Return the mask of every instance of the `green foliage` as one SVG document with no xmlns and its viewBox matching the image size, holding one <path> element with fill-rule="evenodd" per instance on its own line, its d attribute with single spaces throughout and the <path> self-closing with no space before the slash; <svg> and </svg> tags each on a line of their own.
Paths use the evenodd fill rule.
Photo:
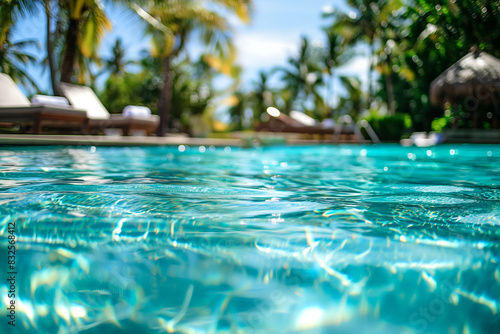
<svg viewBox="0 0 500 334">
<path fill-rule="evenodd" d="M 264 72 L 259 72 L 259 79 L 253 83 L 253 90 L 246 96 L 240 96 L 237 98 L 241 101 L 247 100 L 247 104 L 252 110 L 252 114 L 253 118 L 251 123 L 252 129 L 261 119 L 261 117 L 268 107 L 275 105 L 275 91 L 269 87 L 269 74 Z M 283 106 L 282 110 L 287 110 L 287 106 Z M 246 110 L 242 110 L 243 113 Z"/>
<path fill-rule="evenodd" d="M 293 109 L 303 111 L 308 111 L 307 105 L 313 103 L 314 109 L 309 113 L 313 113 L 316 118 L 322 119 L 326 113 L 320 106 L 324 106 L 319 90 L 324 85 L 323 74 L 324 69 L 323 65 L 324 57 L 324 50 L 316 46 L 312 45 L 308 38 L 303 36 L 301 42 L 299 53 L 294 57 L 289 57 L 287 63 L 287 67 L 279 67 L 272 71 L 281 73 L 281 80 L 285 85 L 284 90 L 287 90 L 290 95 L 285 104 L 285 109 L 281 110 L 285 113 L 289 113 Z"/>
<path fill-rule="evenodd" d="M 352 11 L 348 15 L 347 13 L 338 15 L 331 28 L 338 30 L 344 36 L 344 40 L 347 45 L 353 46 L 361 42 L 365 43 L 369 46 L 368 59 L 370 64 L 368 74 L 369 81 L 368 86 L 367 107 L 370 108 L 373 97 L 372 86 L 373 59 L 374 55 L 374 46 L 383 40 L 389 27 L 391 18 L 393 17 L 394 13 L 402 7 L 402 0 L 346 0 L 347 4 L 351 7 Z"/>
<path fill-rule="evenodd" d="M 112 76 L 119 76 L 125 74 L 127 65 L 137 63 L 131 60 L 126 60 L 126 50 L 121 38 L 117 38 L 112 49 L 112 55 L 109 59 L 104 59 L 104 70 L 99 74 L 107 72 Z"/>
<path fill-rule="evenodd" d="M 144 69 L 138 73 L 125 73 L 121 75 L 111 75 L 106 82 L 104 89 L 100 94 L 100 99 L 108 110 L 112 113 L 120 113 L 126 105 L 139 105 L 148 107 L 156 115 L 158 101 L 164 83 L 158 75 L 161 71 L 161 63 L 149 56 L 147 56 L 140 61 Z M 172 104 L 176 107 L 172 110 L 172 123 L 180 124 L 186 130 L 189 126 L 189 117 L 193 115 L 201 115 L 206 111 L 213 96 L 213 90 L 210 85 L 213 72 L 202 60 L 192 64 L 185 60 L 173 66 Z"/>
<path fill-rule="evenodd" d="M 214 70 L 208 66 L 201 58 L 198 62 L 191 64 L 189 61 L 185 60 L 180 63 L 175 65 L 173 69 L 172 105 L 174 106 L 171 113 L 172 118 L 179 120 L 184 128 L 189 128 L 189 117 L 196 115 L 203 115 L 209 107 L 209 103 L 213 97 L 213 90 L 211 86 L 212 79 L 215 74 Z"/>
<path fill-rule="evenodd" d="M 440 133 L 448 124 L 449 122 L 449 117 L 442 117 L 440 118 L 436 118 L 432 121 L 431 125 L 432 131 Z"/>
<path fill-rule="evenodd" d="M 16 82 L 21 84 L 29 91 L 39 91 L 36 83 L 27 70 L 28 66 L 36 64 L 36 58 L 32 55 L 23 51 L 28 47 L 34 47 L 38 50 L 40 47 L 36 41 L 32 40 L 28 40 L 13 42 L 10 39 L 10 34 L 7 34 L 2 45 L 0 43 L 0 72 L 8 75 Z"/>
<path fill-rule="evenodd" d="M 205 61 L 220 72 L 229 75 L 240 73 L 233 65 L 236 55 L 230 31 L 229 14 L 235 14 L 242 22 L 247 22 L 250 17 L 251 0 L 234 1 L 230 0 L 214 0 L 210 1 L 190 0 L 173 0 L 169 1 L 157 1 L 149 2 L 146 10 L 132 3 L 132 7 L 147 24 L 147 31 L 152 37 L 152 56 L 163 60 L 163 77 L 164 89 L 162 89 L 158 107 L 158 113 L 160 117 L 160 123 L 157 134 L 161 136 L 165 135 L 171 124 L 172 117 L 179 106 L 172 104 L 176 103 L 173 88 L 173 75 L 169 64 L 183 52 L 190 38 L 196 34 L 200 37 L 201 42 L 206 48 L 207 55 Z M 195 104 L 200 102 L 195 98 Z"/>
<path fill-rule="evenodd" d="M 388 83 L 392 84 L 397 110 L 411 115 L 415 129 L 419 131 L 429 131 L 432 126 L 432 119 L 442 116 L 442 108 L 430 105 L 428 95 L 431 82 L 441 73 L 466 54 L 473 45 L 478 45 L 481 49 L 490 53 L 496 57 L 500 57 L 500 32 L 497 28 L 500 24 L 500 0 L 490 1 L 475 0 L 467 1 L 448 1 L 444 4 L 438 0 L 413 0 L 406 2 L 404 9 L 391 18 L 388 31 L 392 33 L 382 41 L 379 53 L 379 72 L 390 76 L 390 82 L 381 77 L 379 83 L 382 88 L 379 94 L 386 102 L 389 89 Z M 468 122 L 460 121 L 455 124 L 462 123 L 466 127 Z"/>
<path fill-rule="evenodd" d="M 31 15 L 36 11 L 37 7 L 41 2 L 37 0 L 2 0 L 0 6 L 0 49 L 6 41 L 13 25 L 18 19 L 27 15 Z"/>
<path fill-rule="evenodd" d="M 380 140 L 385 141 L 399 141 L 405 133 L 410 131 L 412 124 L 410 116 L 406 114 L 398 113 L 394 115 L 384 116 L 380 116 L 376 113 L 371 113 L 370 117 L 366 119 L 370 124 L 378 136 Z"/>
<path fill-rule="evenodd" d="M 128 105 L 139 105 L 149 107 L 155 114 L 160 89 L 158 80 L 146 73 L 142 72 L 135 74 L 126 73 L 122 76 L 117 76 L 113 75 L 106 81 L 105 88 L 100 94 L 100 98 L 102 102 L 110 113 L 121 113 L 124 107 Z"/>
<path fill-rule="evenodd" d="M 361 90 L 361 81 L 357 78 L 353 77 L 341 76 L 341 81 L 348 93 L 348 97 L 341 97 L 339 101 L 338 109 L 341 114 L 346 114 L 351 116 L 354 120 L 358 120 L 362 109 L 367 97 L 365 93 Z"/>
<path fill-rule="evenodd" d="M 234 101 L 228 111 L 231 118 L 232 128 L 231 130 L 240 131 L 244 129 L 245 112 L 248 101 L 248 99 L 244 93 L 240 91 L 236 91 L 232 97 Z"/>
</svg>

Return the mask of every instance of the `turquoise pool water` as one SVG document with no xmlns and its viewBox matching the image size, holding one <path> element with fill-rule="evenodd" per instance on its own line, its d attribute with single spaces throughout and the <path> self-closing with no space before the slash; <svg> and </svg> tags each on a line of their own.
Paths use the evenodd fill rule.
<svg viewBox="0 0 500 334">
<path fill-rule="evenodd" d="M 396 145 L 354 146 L 277 147 L 246 150 L 233 148 L 195 147 L 143 148 L 69 148 L 63 147 L 29 148 L 0 147 L 0 257 L 4 259 L 0 286 L 1 308 L 0 333 L 10 333 L 14 329 L 8 324 L 11 283 L 7 260 L 10 235 L 15 235 L 15 330 L 20 333 L 407 333 L 500 333 L 500 146 L 441 146 L 429 148 L 406 148 Z"/>
</svg>

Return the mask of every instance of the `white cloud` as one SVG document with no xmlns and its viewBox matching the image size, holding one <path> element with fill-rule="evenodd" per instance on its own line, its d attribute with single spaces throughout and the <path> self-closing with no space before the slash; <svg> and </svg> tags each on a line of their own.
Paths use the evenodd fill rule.
<svg viewBox="0 0 500 334">
<path fill-rule="evenodd" d="M 366 56 L 357 56 L 350 61 L 350 62 L 343 66 L 338 68 L 336 71 L 336 76 L 355 76 L 359 78 L 362 82 L 364 87 L 367 85 L 368 77 L 369 61 Z"/>
<path fill-rule="evenodd" d="M 253 33 L 243 33 L 236 37 L 236 44 L 238 48 L 238 63 L 244 68 L 243 80 L 246 84 L 250 83 L 257 78 L 257 73 L 262 70 L 267 71 L 276 66 L 286 66 L 287 58 L 296 54 L 300 45 L 300 35 L 286 33 L 276 34 L 278 33 L 270 34 L 251 32 Z M 368 83 L 368 72 L 369 64 L 368 57 L 364 54 L 363 50 L 359 50 L 361 54 L 355 57 L 349 62 L 335 71 L 336 77 L 345 76 L 353 76 L 357 77 L 361 80 L 363 89 L 367 91 Z M 274 76 L 271 84 L 278 84 L 277 78 Z M 337 88 L 340 83 L 338 81 Z"/>
<path fill-rule="evenodd" d="M 356 56 L 349 62 L 343 66 L 338 68 L 338 72 L 344 73 L 342 74 L 350 75 L 354 73 L 365 72 L 367 72 L 369 67 L 369 61 L 367 57 L 365 56 Z"/>
<path fill-rule="evenodd" d="M 252 71 L 265 68 L 269 68 L 278 65 L 285 65 L 287 57 L 293 54 L 297 49 L 300 41 L 296 38 L 288 38 L 285 34 L 281 35 L 274 35 L 259 33 L 248 33 L 239 35 L 236 40 L 236 44 L 238 48 L 238 63 L 243 66 L 245 70 Z"/>
</svg>

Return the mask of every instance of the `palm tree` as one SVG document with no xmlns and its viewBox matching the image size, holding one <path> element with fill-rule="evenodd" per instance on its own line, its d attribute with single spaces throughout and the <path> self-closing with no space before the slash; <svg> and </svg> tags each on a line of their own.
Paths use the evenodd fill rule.
<svg viewBox="0 0 500 334">
<path fill-rule="evenodd" d="M 125 69 L 127 65 L 138 63 L 132 60 L 126 60 L 126 52 L 121 38 L 117 38 L 112 48 L 112 55 L 109 59 L 104 59 L 104 69 L 98 75 L 103 74 L 101 73 L 107 72 L 113 76 L 121 76 L 126 73 Z"/>
<path fill-rule="evenodd" d="M 203 43 L 209 47 L 210 52 L 219 58 L 206 58 L 221 70 L 230 72 L 231 68 L 230 64 L 235 58 L 235 50 L 231 42 L 231 36 L 229 32 L 229 25 L 227 19 L 216 10 L 217 5 L 223 5 L 225 12 L 233 12 L 245 23 L 249 18 L 249 8 L 252 0 L 214 0 L 210 1 L 192 0 L 171 0 L 163 2 L 152 1 L 146 10 L 136 5 L 132 5 L 136 11 L 148 24 L 148 32 L 153 38 L 153 55 L 163 60 L 163 79 L 164 85 L 158 105 L 158 112 L 161 118 L 158 135 L 163 136 L 167 133 L 172 99 L 172 61 L 183 51 L 188 40 L 194 32 L 198 32 Z"/>
<path fill-rule="evenodd" d="M 343 76 L 340 79 L 342 83 L 348 94 L 346 97 L 341 97 L 339 103 L 339 108 L 343 114 L 349 114 L 355 121 L 359 117 L 362 106 L 365 102 L 365 95 L 361 87 L 361 82 L 358 78 Z"/>
<path fill-rule="evenodd" d="M 404 41 L 404 39 L 398 27 L 402 25 L 393 22 L 389 22 L 380 37 L 381 47 L 377 54 L 378 62 L 376 69 L 382 76 L 383 82 L 381 91 L 379 92 L 387 102 L 389 113 L 391 115 L 395 115 L 396 111 L 396 102 L 394 89 L 393 78 L 399 74 L 392 69 L 400 67 L 396 64 L 400 63 L 400 59 L 404 58 L 404 53 L 410 48 Z M 411 49 L 416 45 L 412 44 Z M 395 18 L 394 21 L 400 18 Z"/>
<path fill-rule="evenodd" d="M 228 110 L 229 115 L 231 119 L 232 126 L 232 130 L 239 131 L 243 129 L 243 121 L 245 117 L 245 113 L 247 105 L 247 96 L 243 91 L 237 90 L 230 99 L 232 103 L 231 104 Z"/>
<path fill-rule="evenodd" d="M 27 66 L 36 64 L 37 59 L 33 56 L 24 52 L 23 49 L 27 47 L 34 47 L 37 49 L 41 49 L 36 40 L 26 40 L 15 42 L 10 41 L 10 33 L 5 36 L 4 41 L 0 46 L 0 72 L 7 74 L 16 82 L 21 83 L 24 87 L 33 89 L 39 91 L 37 84 L 30 75 L 26 72 L 25 67 Z"/>
<path fill-rule="evenodd" d="M 56 88 L 61 76 L 61 71 L 68 49 L 67 38 L 69 23 L 69 12 L 59 4 L 60 0 L 45 0 L 45 10 L 48 22 L 55 18 L 54 29 L 49 23 L 47 26 L 47 35 L 46 39 L 47 51 L 47 55 L 42 63 L 50 69 L 50 78 L 54 93 L 58 93 Z M 99 74 L 91 71 L 92 65 L 96 64 L 100 66 L 101 60 L 96 52 L 92 52 L 89 56 L 85 54 L 85 44 L 78 40 L 77 47 L 74 51 L 74 62 L 72 66 L 72 70 L 71 81 L 92 86 Z M 94 45 L 91 50 L 96 50 L 99 45 Z M 84 35 L 87 33 L 82 31 L 78 33 Z"/>
<path fill-rule="evenodd" d="M 212 79 L 215 71 L 207 65 L 202 55 L 197 61 L 191 62 L 188 57 L 179 62 L 176 62 L 172 67 L 172 103 L 175 107 L 171 114 L 171 121 L 177 120 L 179 124 L 186 128 L 190 128 L 192 124 L 197 117 L 192 116 L 202 116 L 210 107 L 210 102 L 214 95 L 214 91 L 211 86 Z"/>
<path fill-rule="evenodd" d="M 4 46 L 10 32 L 11 28 L 18 19 L 28 14 L 33 14 L 35 11 L 38 4 L 38 0 L 19 0 L 15 1 L 2 1 L 2 4 L 0 6 L 0 47 Z"/>
<path fill-rule="evenodd" d="M 326 92 L 325 103 L 327 107 L 331 108 L 330 117 L 333 117 L 334 109 L 334 102 L 336 95 L 334 84 L 335 80 L 335 70 L 339 67 L 349 62 L 355 55 L 353 51 L 345 48 L 344 38 L 337 30 L 330 26 L 323 28 L 326 36 L 326 45 L 323 58 L 324 66 L 324 70 L 328 76 L 328 82 Z M 330 16 L 331 12 L 325 15 Z"/>
<path fill-rule="evenodd" d="M 283 73 L 282 78 L 286 86 L 285 88 L 288 92 L 288 97 L 293 104 L 299 104 L 299 108 L 306 110 L 305 104 L 307 100 L 312 98 L 316 102 L 317 99 L 322 99 L 318 91 L 323 84 L 321 61 L 320 62 L 322 49 L 310 45 L 309 41 L 306 37 L 302 37 L 300 50 L 297 57 L 290 57 L 288 60 L 288 67 L 279 67 L 273 70 L 278 71 Z M 285 110 L 286 113 L 291 110 Z"/>
<path fill-rule="evenodd" d="M 352 11 L 348 14 L 341 15 L 334 23 L 332 28 L 342 32 L 346 44 L 355 44 L 361 41 L 367 42 L 368 46 L 369 69 L 368 72 L 368 96 L 367 105 L 369 110 L 373 98 L 372 75 L 374 67 L 374 47 L 380 36 L 381 31 L 386 27 L 393 11 L 402 6 L 402 0 L 347 0 L 347 4 L 353 8 L 359 13 Z"/>
<path fill-rule="evenodd" d="M 325 32 L 327 40 L 327 44 L 324 61 L 325 65 L 325 69 L 329 77 L 327 91 L 325 100 L 327 104 L 331 102 L 332 112 L 333 110 L 333 103 L 332 98 L 335 98 L 334 85 L 334 81 L 335 77 L 334 74 L 335 68 L 339 66 L 339 59 L 342 54 L 342 37 L 338 34 L 332 29 L 325 29 Z M 333 94 L 331 99 L 330 94 Z"/>
<path fill-rule="evenodd" d="M 50 81 L 53 93 L 57 93 L 56 69 L 56 66 L 54 60 L 54 49 L 52 35 L 51 31 L 52 19 L 52 9 L 53 7 L 50 0 L 44 0 L 44 4 L 46 17 L 46 41 L 47 59 L 49 68 L 50 76 Z"/>
<path fill-rule="evenodd" d="M 100 0 L 60 0 L 59 5 L 61 10 L 67 13 L 69 20 L 66 36 L 60 82 L 72 82 L 78 55 L 76 50 L 80 50 L 83 56 L 89 58 L 96 53 L 97 48 L 104 35 L 105 31 L 111 29 L 111 24 L 107 17 Z"/>
<path fill-rule="evenodd" d="M 285 84 L 285 88 L 290 92 L 292 103 L 296 101 L 302 94 L 305 90 L 306 82 L 306 77 L 309 71 L 307 64 L 307 59 L 309 42 L 307 38 L 303 36 L 301 41 L 301 45 L 298 57 L 289 57 L 287 61 L 289 66 L 287 67 L 278 67 L 273 70 L 273 72 L 278 72 L 278 71 L 283 73 L 281 79 Z M 288 110 L 285 112 L 289 112 L 292 110 Z"/>
<path fill-rule="evenodd" d="M 12 77 L 14 81 L 19 82 L 26 87 L 38 90 L 36 83 L 26 71 L 24 67 L 27 65 L 36 63 L 36 58 L 33 56 L 24 52 L 23 49 L 30 46 L 39 49 L 38 43 L 34 40 L 27 40 L 15 42 L 11 40 L 11 30 L 15 22 L 26 15 L 33 14 L 36 10 L 39 1 L 35 0 L 19 0 L 17 1 L 3 1 L 0 7 L 0 72 L 6 73 Z"/>
<path fill-rule="evenodd" d="M 274 104 L 273 93 L 269 86 L 269 74 L 261 71 L 259 74 L 259 80 L 254 82 L 253 85 L 254 87 L 252 91 L 249 95 L 249 101 L 253 108 L 253 120 L 254 126 L 260 119 L 261 115 L 266 109 Z"/>
<path fill-rule="evenodd" d="M 46 34 L 47 56 L 45 61 L 49 66 L 51 83 L 54 93 L 57 83 L 57 73 L 60 72 L 60 81 L 72 82 L 75 75 L 78 82 L 92 82 L 97 76 L 89 72 L 90 63 L 98 60 L 96 51 L 105 32 L 111 28 L 111 24 L 105 14 L 101 0 L 19 0 L 7 2 L 0 7 L 0 45 L 3 45 L 10 28 L 17 19 L 23 15 L 35 13 L 38 5 L 43 3 L 47 20 L 47 30 Z M 124 4 L 137 3 L 142 4 L 147 0 L 111 0 L 115 2 L 120 2 Z M 51 31 L 52 17 L 57 17 L 56 29 Z"/>
</svg>

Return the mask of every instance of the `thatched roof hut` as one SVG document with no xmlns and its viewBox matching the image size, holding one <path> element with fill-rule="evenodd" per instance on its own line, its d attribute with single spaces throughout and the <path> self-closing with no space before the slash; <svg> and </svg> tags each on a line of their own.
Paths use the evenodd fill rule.
<svg viewBox="0 0 500 334">
<path fill-rule="evenodd" d="M 470 52 L 440 75 L 431 83 L 430 92 L 430 100 L 431 104 L 444 107 L 447 102 L 452 104 L 459 103 L 465 99 L 472 99 L 475 103 L 493 105 L 497 110 L 500 103 L 500 59 L 496 58 L 488 53 L 479 51 L 477 48 L 473 48 Z"/>
</svg>

